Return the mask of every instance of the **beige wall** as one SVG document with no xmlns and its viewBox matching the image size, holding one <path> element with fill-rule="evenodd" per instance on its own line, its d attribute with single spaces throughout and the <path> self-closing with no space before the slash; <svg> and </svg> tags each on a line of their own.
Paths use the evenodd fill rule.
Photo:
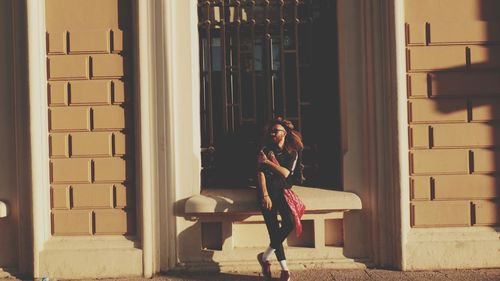
<svg viewBox="0 0 500 281">
<path fill-rule="evenodd" d="M 499 206 L 500 182 L 497 174 L 500 170 L 500 153 L 497 149 L 500 144 L 500 126 L 494 122 L 500 119 L 500 76 L 498 72 L 500 65 L 500 48 L 492 44 L 499 41 L 498 17 L 491 12 L 500 9 L 500 3 L 492 1 L 468 0 L 445 0 L 439 1 L 423 0 L 405 0 L 407 59 L 410 165 L 411 227 L 488 226 L 500 224 Z"/>
<path fill-rule="evenodd" d="M 148 276 L 159 269 L 151 266 L 160 259 L 164 270 L 192 261 L 199 262 L 208 258 L 200 255 L 202 226 L 172 212 L 173 206 L 181 208 L 184 199 L 199 193 L 199 147 L 198 92 L 197 51 L 196 20 L 194 2 L 165 1 L 164 16 L 145 23 L 154 25 L 142 33 L 140 53 L 148 59 L 159 58 L 147 65 L 151 73 L 141 72 L 141 105 L 141 129 L 151 126 L 151 132 L 141 133 L 143 159 L 149 143 L 151 150 L 151 162 L 143 161 L 140 168 L 151 173 L 152 177 L 143 177 L 141 196 L 146 210 L 151 206 L 151 216 L 146 212 L 141 246 L 125 240 L 112 241 L 89 235 L 133 233 L 135 224 L 134 170 L 132 136 L 134 129 L 130 126 L 138 117 L 132 118 L 130 73 L 125 65 L 131 64 L 130 53 L 122 42 L 131 32 L 123 23 L 132 23 L 131 17 L 123 17 L 125 1 L 113 0 L 46 0 L 46 12 L 50 155 L 51 181 L 52 238 L 44 245 L 40 260 L 40 275 L 73 278 L 137 275 L 142 273 Z M 498 141 L 494 127 L 483 121 L 498 118 L 499 113 L 491 111 L 493 107 L 491 92 L 476 92 L 477 87 L 489 90 L 499 86 L 491 69 L 497 62 L 488 50 L 482 61 L 475 56 L 474 48 L 481 50 L 476 37 L 480 32 L 456 32 L 461 40 L 448 39 L 454 32 L 440 33 L 449 40 L 426 36 L 425 22 L 442 21 L 447 31 L 456 25 L 442 9 L 454 7 L 449 0 L 443 7 L 431 1 L 406 1 L 408 32 L 408 89 L 411 172 L 411 198 L 413 230 L 425 227 L 491 224 L 498 206 L 492 203 L 491 198 L 498 198 L 497 178 L 487 174 L 497 165 L 489 148 Z M 344 250 L 351 248 L 350 257 L 367 257 L 371 252 L 369 221 L 376 225 L 375 216 L 353 216 L 344 231 L 349 237 Z M 484 28 L 490 25 L 476 25 L 469 22 L 480 14 L 476 6 L 454 5 L 467 8 L 456 11 L 466 28 Z M 367 191 L 362 173 L 353 173 L 361 179 L 351 189 L 362 192 L 366 210 L 371 210 L 377 190 Z M 460 92 L 472 84 L 474 92 L 451 94 L 445 87 L 458 86 Z M 474 67 L 484 67 L 477 77 L 484 83 L 458 83 L 474 78 Z M 421 256 L 408 254 L 423 262 L 436 255 L 423 250 Z M 441 67 L 449 70 L 461 69 L 455 74 L 435 73 Z M 160 197 L 160 214 L 156 213 L 156 200 Z M 114 244 L 113 248 L 102 252 L 102 246 L 109 247 L 110 241 Z M 461 256 L 462 264 L 472 266 L 465 257 Z M 245 224 L 235 230 L 246 233 Z M 158 185 L 154 176 L 159 166 Z M 444 253 L 454 246 L 444 245 Z M 68 235 L 84 235 L 88 237 L 65 237 Z M 453 241 L 447 236 L 438 236 L 447 241 Z M 155 126 L 162 127 L 156 136 Z M 156 52 L 148 53 L 153 44 Z M 147 142 L 147 136 L 158 139 Z M 384 245 L 374 238 L 376 246 Z M 239 259 L 231 255 L 229 262 Z M 112 239 L 125 238 L 116 234 Z M 151 16 L 155 9 L 148 7 Z M 458 79 L 452 75 L 467 77 Z M 423 268 L 432 268 L 427 263 Z M 216 254 L 212 258 L 223 258 Z"/>
<path fill-rule="evenodd" d="M 132 74 L 128 66 L 132 61 L 131 52 L 124 40 L 131 36 L 130 2 L 114 0 L 72 0 L 68 1 L 54 0 L 46 0 L 46 7 L 48 99 L 49 105 L 49 135 L 52 231 L 52 235 L 135 234 L 135 227 L 133 134 L 132 117 Z"/>
<path fill-rule="evenodd" d="M 15 151 L 16 144 L 15 140 L 14 119 L 14 86 L 13 81 L 14 77 L 13 60 L 12 32 L 12 1 L 0 1 L 0 42 L 4 42 L 0 45 L 0 201 L 5 202 L 8 206 L 8 217 L 4 218 L 0 218 L 0 276 L 3 268 L 18 268 L 18 226 L 19 221 L 18 202 L 18 195 L 15 166 L 16 167 Z"/>
</svg>

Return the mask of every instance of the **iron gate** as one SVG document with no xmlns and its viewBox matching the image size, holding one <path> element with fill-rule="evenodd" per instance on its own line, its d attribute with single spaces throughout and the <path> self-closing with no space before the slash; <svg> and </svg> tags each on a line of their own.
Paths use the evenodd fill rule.
<svg viewBox="0 0 500 281">
<path fill-rule="evenodd" d="M 303 95 L 311 86 L 310 58 L 313 47 L 309 38 L 315 17 L 320 14 L 321 4 L 326 1 L 300 0 L 198 0 L 200 62 L 202 159 L 203 165 L 202 176 L 203 186 L 238 186 L 252 184 L 255 168 L 255 157 L 259 144 L 260 129 L 269 120 L 278 116 L 282 116 L 292 121 L 299 130 L 303 129 L 306 117 L 303 113 L 312 111 L 309 95 Z M 305 142 L 306 176 L 308 170 L 314 170 L 318 165 L 312 156 L 315 149 L 314 142 Z"/>
</svg>

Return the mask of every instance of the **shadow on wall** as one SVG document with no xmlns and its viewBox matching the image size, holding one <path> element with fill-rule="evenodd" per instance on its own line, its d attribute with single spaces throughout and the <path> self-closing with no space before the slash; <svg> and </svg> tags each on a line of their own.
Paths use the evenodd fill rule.
<svg viewBox="0 0 500 281">
<path fill-rule="evenodd" d="M 179 200 L 174 203 L 174 213 L 176 217 L 183 217 L 185 220 L 183 229 L 177 236 L 177 245 L 179 245 L 177 251 L 178 260 L 176 262 L 176 267 L 188 270 L 191 268 L 190 263 L 197 263 L 197 268 L 200 263 L 206 263 L 206 271 L 220 271 L 220 267 L 218 263 L 213 261 L 213 253 L 207 252 L 208 256 L 201 255 L 202 248 L 201 233 L 201 222 L 192 218 L 187 216 L 185 212 L 185 206 L 188 198 L 185 199 Z M 199 260 L 192 260 L 196 258 Z"/>
<path fill-rule="evenodd" d="M 415 26 L 421 23 L 410 22 L 408 27 L 409 35 L 408 49 L 409 59 L 408 64 L 409 84 L 408 89 L 410 134 L 413 162 L 411 175 L 414 180 L 412 203 L 415 208 L 412 215 L 412 226 L 491 226 L 500 224 L 499 206 L 500 184 L 499 178 L 500 162 L 500 95 L 500 23 L 497 12 L 500 8 L 500 2 L 489 0 L 461 0 L 454 13 L 437 17 L 430 13 L 418 19 L 425 23 L 425 41 L 411 45 L 416 33 Z M 418 218 L 418 208 L 425 207 L 413 199 L 438 200 L 432 209 L 437 210 L 441 208 L 448 214 L 425 221 Z M 421 198 L 415 198 L 418 189 L 426 193 L 420 193 Z M 424 186 L 416 183 L 423 178 Z"/>
<path fill-rule="evenodd" d="M 250 210 L 255 209 L 253 198 L 256 197 L 254 189 L 249 189 L 247 193 L 244 197 L 249 200 L 241 200 L 241 196 L 229 191 L 222 190 L 215 191 L 207 189 L 200 198 L 191 198 L 191 200 L 195 199 L 199 199 L 211 206 L 215 201 L 215 206 L 208 211 L 200 210 L 189 210 L 198 213 L 194 216 L 186 213 L 186 203 L 188 199 L 179 200 L 175 203 L 174 212 L 176 216 L 184 218 L 183 229 L 178 236 L 178 245 L 181 245 L 178 253 L 179 261 L 179 267 L 185 269 L 190 269 L 190 263 L 196 263 L 196 270 L 220 271 L 219 263 L 214 261 L 214 253 L 217 251 L 230 250 L 233 246 L 229 240 L 233 234 L 232 222 L 237 221 L 243 221 L 253 214 L 238 213 L 238 210 Z M 235 201 L 241 201 L 238 206 L 231 204 Z M 221 214 L 231 212 L 231 216 Z M 202 202 L 197 203 L 201 206 L 206 205 Z M 220 218 L 224 215 L 224 221 Z"/>
<path fill-rule="evenodd" d="M 181 269 L 188 270 L 192 269 L 209 271 L 220 272 L 220 265 L 216 262 L 213 259 L 214 252 L 209 250 L 204 249 L 203 245 L 205 241 L 202 241 L 202 223 L 199 219 L 186 215 L 185 208 L 187 198 L 175 202 L 174 207 L 174 213 L 176 217 L 182 217 L 185 219 L 186 227 L 177 235 L 177 244 L 179 245 L 177 266 Z M 216 241 L 218 237 L 222 237 L 221 233 L 217 237 L 213 237 Z M 224 241 L 220 241 L 220 246 L 221 248 Z M 217 247 L 217 245 L 213 245 L 210 242 L 210 245 Z M 195 262 L 196 266 L 192 266 Z M 225 236 L 224 240 L 228 238 Z"/>
</svg>

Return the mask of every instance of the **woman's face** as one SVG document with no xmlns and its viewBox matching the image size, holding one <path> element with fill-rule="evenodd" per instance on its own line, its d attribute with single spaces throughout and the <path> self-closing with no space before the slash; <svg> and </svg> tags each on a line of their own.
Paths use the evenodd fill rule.
<svg viewBox="0 0 500 281">
<path fill-rule="evenodd" d="M 278 124 L 274 124 L 276 125 L 272 126 L 269 132 L 270 135 L 269 135 L 272 141 L 277 144 L 281 142 L 285 137 L 286 136 L 286 132 L 285 128 L 282 125 Z"/>
</svg>

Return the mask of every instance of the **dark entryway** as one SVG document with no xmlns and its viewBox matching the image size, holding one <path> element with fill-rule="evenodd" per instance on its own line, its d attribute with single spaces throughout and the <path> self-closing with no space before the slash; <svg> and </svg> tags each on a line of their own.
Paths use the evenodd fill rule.
<svg viewBox="0 0 500 281">
<path fill-rule="evenodd" d="M 305 185 L 341 189 L 340 118 L 339 106 L 337 42 L 336 1 L 324 0 L 281 1 L 277 0 L 199 0 L 199 11 L 201 89 L 202 181 L 203 187 L 233 187 L 254 185 L 256 154 L 260 147 L 261 129 L 268 120 L 278 116 L 291 120 L 303 134 L 305 147 L 303 154 Z"/>
</svg>

